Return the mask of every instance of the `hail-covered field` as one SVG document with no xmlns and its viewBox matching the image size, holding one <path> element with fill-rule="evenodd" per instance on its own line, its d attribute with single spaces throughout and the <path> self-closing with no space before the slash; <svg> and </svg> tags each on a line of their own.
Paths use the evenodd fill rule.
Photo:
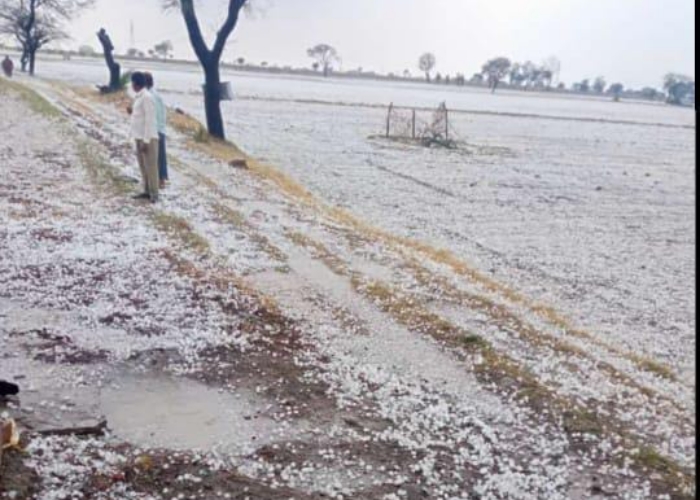
<svg viewBox="0 0 700 500">
<path fill-rule="evenodd" d="M 503 91 L 494 95 L 478 90 L 432 85 L 290 77 L 234 73 L 223 76 L 232 82 L 236 100 L 224 105 L 230 138 L 251 155 L 267 160 L 287 172 L 319 196 L 387 230 L 445 248 L 536 299 L 563 309 L 576 322 L 615 344 L 673 365 L 689 384 L 694 377 L 695 315 L 695 187 L 695 115 L 691 110 L 638 102 L 615 103 L 606 98 L 556 97 Z M 452 133 L 466 145 L 457 151 L 412 146 L 369 137 L 384 133 L 387 104 L 433 109 L 444 100 L 449 107 Z M 156 76 L 170 103 L 202 117 L 197 68 L 174 69 L 156 64 Z M 97 64 L 46 64 L 46 76 L 89 82 L 99 81 L 105 70 Z"/>
<path fill-rule="evenodd" d="M 112 434 L 103 440 L 35 439 L 28 462 L 44 477 L 62 477 L 85 494 L 104 486 L 88 456 L 99 455 L 113 474 L 127 474 L 98 498 L 170 498 L 181 493 L 198 499 L 232 485 L 251 487 L 251 498 L 433 498 L 438 499 L 487 498 L 689 498 L 695 448 L 695 311 L 694 112 L 663 105 L 581 98 L 417 84 L 229 73 L 236 99 L 223 105 L 230 139 L 250 156 L 249 171 L 230 168 L 231 148 L 204 141 L 174 120 L 170 132 L 173 181 L 155 208 L 132 206 L 125 177 L 135 174 L 122 101 L 103 100 L 84 88 L 104 82 L 107 72 L 99 62 L 42 60 L 38 67 L 44 81 L 20 80 L 38 91 L 64 114 L 60 136 L 41 138 L 25 115 L 10 139 L 27 138 L 22 147 L 0 144 L 10 167 L 0 200 L 8 210 L 0 275 L 9 293 L 0 293 L 0 333 L 13 349 L 12 364 L 0 365 L 0 379 L 23 369 L 38 388 L 25 396 L 32 406 L 61 405 L 106 414 Z M 415 107 L 422 118 L 445 101 L 456 150 L 383 139 L 387 104 Z M 203 119 L 198 68 L 145 62 L 142 67 L 126 62 L 125 69 L 151 69 L 168 104 Z M 83 462 L 61 471 L 64 446 L 80 447 Z M 53 401 L 49 391 L 56 372 L 66 402 Z M 14 97 L 2 110 L 21 116 L 22 103 Z M 139 477 L 146 454 L 155 473 Z M 42 368 L 48 356 L 54 365 L 48 376 Z M 40 499 L 69 499 L 69 491 Z M 140 271 L 141 255 L 152 264 Z"/>
</svg>

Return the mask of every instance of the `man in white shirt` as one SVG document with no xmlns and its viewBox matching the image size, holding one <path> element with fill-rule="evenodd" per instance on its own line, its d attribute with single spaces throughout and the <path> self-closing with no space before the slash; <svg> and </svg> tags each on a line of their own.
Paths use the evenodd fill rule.
<svg viewBox="0 0 700 500">
<path fill-rule="evenodd" d="M 160 95 L 156 90 L 154 86 L 154 80 L 153 76 L 150 72 L 146 72 L 146 87 L 153 97 L 156 105 L 156 119 L 159 137 L 158 164 L 160 189 L 164 189 L 166 181 L 168 181 L 168 170 L 166 144 L 167 118 L 167 108 L 164 101 Z"/>
<path fill-rule="evenodd" d="M 136 141 L 137 157 L 143 180 L 144 192 L 134 198 L 143 199 L 149 199 L 154 203 L 158 201 L 159 189 L 158 158 L 158 133 L 155 100 L 146 87 L 146 76 L 140 72 L 136 72 L 131 75 L 132 87 L 136 94 L 131 112 L 131 136 Z"/>
</svg>

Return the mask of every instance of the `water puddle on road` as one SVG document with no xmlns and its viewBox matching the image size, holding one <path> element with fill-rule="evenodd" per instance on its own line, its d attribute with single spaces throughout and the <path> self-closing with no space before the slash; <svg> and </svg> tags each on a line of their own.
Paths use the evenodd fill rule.
<svg viewBox="0 0 700 500">
<path fill-rule="evenodd" d="M 109 428 L 120 438 L 140 446 L 176 450 L 209 450 L 236 455 L 249 453 L 255 449 L 274 440 L 279 435 L 277 422 L 262 415 L 268 408 L 254 400 L 253 394 L 220 392 L 197 382 L 185 379 L 174 379 L 159 375 L 138 374 L 119 378 L 118 384 L 113 384 L 103 389 L 100 395 L 100 407 L 109 424 Z"/>
</svg>

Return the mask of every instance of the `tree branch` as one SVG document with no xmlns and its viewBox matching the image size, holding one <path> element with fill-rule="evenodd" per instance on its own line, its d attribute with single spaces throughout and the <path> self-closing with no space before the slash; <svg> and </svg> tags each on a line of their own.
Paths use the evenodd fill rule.
<svg viewBox="0 0 700 500">
<path fill-rule="evenodd" d="M 196 13 L 193 0 L 182 0 L 180 4 L 190 40 L 195 53 L 202 64 L 206 64 L 208 61 L 211 53 L 202 34 Z"/>
<path fill-rule="evenodd" d="M 246 3 L 247 0 L 229 0 L 229 6 L 227 18 L 225 22 L 217 34 L 216 40 L 211 54 L 218 60 L 220 60 L 228 38 L 235 28 L 238 21 L 240 11 Z"/>
</svg>

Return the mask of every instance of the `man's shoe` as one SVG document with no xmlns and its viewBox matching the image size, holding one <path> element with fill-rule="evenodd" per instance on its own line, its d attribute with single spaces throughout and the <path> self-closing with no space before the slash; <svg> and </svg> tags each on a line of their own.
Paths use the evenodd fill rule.
<svg viewBox="0 0 700 500">
<path fill-rule="evenodd" d="M 150 195 L 147 193 L 140 193 L 142 194 L 135 195 L 131 198 L 136 199 L 146 199 L 150 198 Z"/>
</svg>

